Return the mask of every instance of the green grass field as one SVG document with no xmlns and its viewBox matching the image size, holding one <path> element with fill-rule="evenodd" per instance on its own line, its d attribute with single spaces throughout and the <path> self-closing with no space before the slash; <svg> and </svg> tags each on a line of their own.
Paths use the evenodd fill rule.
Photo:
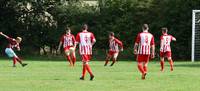
<svg viewBox="0 0 200 91">
<path fill-rule="evenodd" d="M 84 81 L 80 81 L 79 78 L 81 74 L 82 69 L 81 62 L 77 62 L 76 67 L 69 67 L 65 61 L 33 61 L 29 60 L 25 61 L 29 64 L 27 67 L 23 68 L 18 64 L 16 68 L 12 68 L 12 62 L 7 60 L 0 60 L 0 91 L 200 91 L 200 63 L 198 62 L 193 63 L 189 62 L 175 62 L 175 68 L 174 72 L 170 72 L 168 63 L 166 61 L 165 72 L 160 72 L 159 69 L 160 69 L 159 62 L 150 62 L 149 67 L 149 72 L 146 80 L 140 80 L 140 74 L 137 69 L 136 62 L 131 61 L 123 62 L 119 62 L 112 67 L 103 67 L 104 62 L 100 61 L 92 61 L 90 64 L 95 75 L 94 81 L 89 81 L 89 74 Z"/>
</svg>

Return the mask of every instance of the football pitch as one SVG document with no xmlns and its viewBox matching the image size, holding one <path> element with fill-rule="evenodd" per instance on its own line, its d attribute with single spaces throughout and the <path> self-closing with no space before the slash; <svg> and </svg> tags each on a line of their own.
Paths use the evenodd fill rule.
<svg viewBox="0 0 200 91">
<path fill-rule="evenodd" d="M 192 62 L 175 62 L 175 68 L 173 72 L 170 72 L 168 62 L 165 62 L 165 72 L 159 72 L 160 67 L 159 62 L 154 61 L 150 62 L 148 68 L 149 68 L 149 72 L 147 76 L 146 80 L 141 80 L 140 77 L 141 76 L 137 69 L 136 62 L 132 61 L 119 61 L 112 67 L 109 66 L 105 67 L 103 66 L 104 62 L 102 61 L 91 61 L 90 65 L 91 65 L 95 77 L 94 81 L 89 81 L 89 76 L 88 73 L 84 81 L 78 80 L 81 74 L 82 68 L 81 61 L 77 62 L 75 67 L 69 67 L 67 61 L 51 61 L 29 60 L 26 61 L 29 65 L 23 68 L 18 64 L 16 68 L 12 68 L 12 62 L 7 60 L 0 60 L 0 91 L 200 91 L 200 62 L 190 63 Z"/>
</svg>

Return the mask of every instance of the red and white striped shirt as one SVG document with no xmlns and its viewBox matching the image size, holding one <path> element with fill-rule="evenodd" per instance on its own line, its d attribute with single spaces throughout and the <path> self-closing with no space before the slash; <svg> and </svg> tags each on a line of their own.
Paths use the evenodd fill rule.
<svg viewBox="0 0 200 91">
<path fill-rule="evenodd" d="M 92 55 L 92 44 L 95 40 L 96 41 L 95 37 L 93 33 L 89 32 L 85 31 L 87 32 L 81 32 L 77 34 L 76 39 L 76 40 L 79 44 L 79 53 L 82 55 Z"/>
<path fill-rule="evenodd" d="M 110 47 L 109 51 L 119 52 L 119 45 L 122 49 L 123 47 L 123 43 L 119 40 L 116 38 L 112 39 L 109 39 L 109 49 Z"/>
<path fill-rule="evenodd" d="M 64 43 L 63 44 L 63 48 L 68 47 L 74 46 L 74 45 L 76 42 L 75 38 L 73 34 L 65 34 L 60 38 L 60 42 Z"/>
<path fill-rule="evenodd" d="M 171 52 L 171 49 L 170 44 L 173 39 L 176 39 L 171 35 L 165 34 L 161 36 L 160 39 L 161 43 L 160 44 L 160 52 Z"/>
<path fill-rule="evenodd" d="M 152 34 L 148 32 L 144 31 L 146 32 L 142 32 L 137 35 L 136 42 L 134 42 L 139 44 L 138 50 L 138 54 L 141 55 L 150 55 L 150 50 L 151 46 L 155 44 L 154 42 L 154 38 Z"/>
</svg>

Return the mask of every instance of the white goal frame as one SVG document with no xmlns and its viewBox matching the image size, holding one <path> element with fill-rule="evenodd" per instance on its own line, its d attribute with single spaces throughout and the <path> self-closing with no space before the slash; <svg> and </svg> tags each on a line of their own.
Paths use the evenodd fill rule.
<svg viewBox="0 0 200 91">
<path fill-rule="evenodd" d="M 192 13 L 192 46 L 191 57 L 191 61 L 194 62 L 195 60 L 195 23 L 196 13 L 199 12 L 200 12 L 200 10 L 193 10 Z"/>
</svg>

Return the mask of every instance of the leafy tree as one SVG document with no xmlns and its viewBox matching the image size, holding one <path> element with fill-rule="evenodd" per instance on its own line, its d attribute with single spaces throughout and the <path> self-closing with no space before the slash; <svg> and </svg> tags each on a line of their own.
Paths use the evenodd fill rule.
<svg viewBox="0 0 200 91">
<path fill-rule="evenodd" d="M 180 52 L 173 55 L 180 59 L 190 59 L 191 43 L 191 11 L 194 9 L 200 9 L 199 2 L 200 4 L 200 0 L 97 0 L 99 4 L 95 6 L 91 6 L 82 0 L 1 0 L 0 3 L 0 30 L 13 37 L 19 36 L 23 36 L 23 48 L 24 54 L 38 54 L 40 50 L 45 48 L 45 46 L 49 46 L 51 50 L 56 49 L 59 41 L 59 37 L 64 33 L 64 28 L 67 26 L 71 27 L 73 35 L 79 32 L 83 23 L 88 23 L 89 27 L 89 31 L 92 31 L 96 35 L 97 41 L 95 48 L 96 53 L 103 48 L 104 52 L 108 47 L 108 32 L 112 31 L 115 32 L 115 35 L 122 40 L 128 52 L 121 54 L 129 58 L 133 56 L 131 54 L 135 38 L 138 32 L 141 32 L 141 25 L 144 23 L 148 23 L 150 26 L 150 31 L 155 37 L 156 42 L 157 46 L 157 50 L 159 50 L 159 38 L 161 34 L 160 29 L 162 27 L 169 27 L 169 33 L 173 35 L 177 38 L 177 42 L 172 45 L 173 50 Z M 2 41 L 6 39 L 0 38 L 2 46 L 0 48 L 2 51 L 6 44 L 6 42 Z"/>
</svg>

